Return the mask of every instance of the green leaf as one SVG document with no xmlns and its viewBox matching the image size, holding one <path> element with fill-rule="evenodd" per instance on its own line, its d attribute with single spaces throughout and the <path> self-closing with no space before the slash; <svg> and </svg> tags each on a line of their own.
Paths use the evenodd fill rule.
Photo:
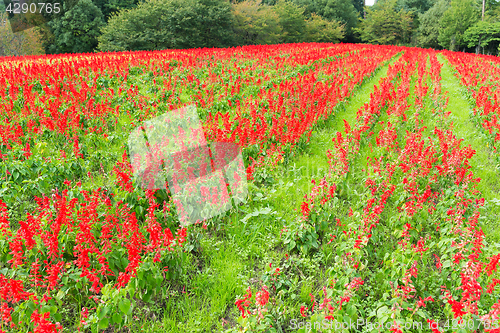
<svg viewBox="0 0 500 333">
<path fill-rule="evenodd" d="M 145 288 L 146 284 L 146 283 L 145 279 L 139 279 L 141 280 L 137 280 L 139 281 L 139 285 L 141 288 Z"/>
<path fill-rule="evenodd" d="M 109 322 L 108 318 L 105 317 L 100 320 L 98 325 L 99 329 L 106 329 L 108 327 L 109 323 Z"/>
<path fill-rule="evenodd" d="M 33 301 L 31 300 L 27 302 L 27 306 L 30 310 L 34 311 L 35 309 L 35 305 Z"/>
<path fill-rule="evenodd" d="M 350 316 L 352 317 L 356 312 L 356 307 L 351 304 L 350 303 L 347 307 L 346 311 L 349 315 Z"/>
<path fill-rule="evenodd" d="M 163 277 L 161 275 L 157 275 L 155 278 L 156 282 L 156 286 L 159 287 L 160 287 L 163 281 Z"/>
<path fill-rule="evenodd" d="M 112 317 L 113 323 L 118 324 L 118 325 L 122 323 L 122 316 L 117 313 L 114 313 Z"/>
<path fill-rule="evenodd" d="M 128 299 L 124 299 L 120 301 L 119 306 L 120 310 L 125 314 L 129 311 L 131 304 L 130 300 Z"/>
<path fill-rule="evenodd" d="M 136 291 L 136 287 L 135 284 L 131 283 L 129 283 L 130 296 L 133 297 L 134 297 L 135 291 Z"/>
<path fill-rule="evenodd" d="M 416 313 L 416 314 L 425 319 L 427 318 L 425 314 L 420 310 L 419 309 Z"/>
<path fill-rule="evenodd" d="M 51 307 L 47 305 L 45 305 L 41 308 L 41 312 L 39 313 L 43 313 L 41 314 L 49 312 L 50 314 L 51 308 Z"/>
<path fill-rule="evenodd" d="M 147 292 L 143 295 L 142 300 L 147 303 L 150 301 L 152 294 L 153 293 L 149 291 Z"/>
<path fill-rule="evenodd" d="M 380 318 L 385 314 L 388 312 L 388 308 L 387 306 L 383 306 L 377 310 L 377 317 Z"/>
<path fill-rule="evenodd" d="M 104 307 L 101 309 L 100 310 L 98 314 L 98 318 L 101 319 L 108 313 L 109 308 L 108 307 Z"/>
</svg>

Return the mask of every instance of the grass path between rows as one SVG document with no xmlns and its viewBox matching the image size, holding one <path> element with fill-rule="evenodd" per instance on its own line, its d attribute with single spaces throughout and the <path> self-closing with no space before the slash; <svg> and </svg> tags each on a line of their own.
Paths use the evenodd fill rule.
<svg viewBox="0 0 500 333">
<path fill-rule="evenodd" d="M 449 118 L 453 121 L 454 127 L 453 131 L 458 138 L 464 139 L 463 145 L 470 145 L 476 152 L 471 161 L 472 170 L 476 178 L 481 178 L 478 188 L 487 202 L 482 213 L 481 224 L 487 240 L 495 242 L 500 242 L 500 230 L 498 230 L 498 224 L 499 208 L 494 201 L 500 199 L 500 176 L 497 171 L 496 165 L 493 158 L 493 153 L 487 144 L 487 138 L 481 129 L 476 128 L 471 118 L 473 111 L 473 106 L 464 97 L 464 89 L 454 75 L 448 62 L 443 55 L 439 54 L 438 59 L 443 66 L 441 71 L 443 91 L 448 91 L 449 100 L 447 110 L 452 112 Z"/>
</svg>

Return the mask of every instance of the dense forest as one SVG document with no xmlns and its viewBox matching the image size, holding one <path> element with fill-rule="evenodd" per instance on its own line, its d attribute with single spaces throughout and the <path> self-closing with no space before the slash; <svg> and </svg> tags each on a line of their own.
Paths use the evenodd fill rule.
<svg viewBox="0 0 500 333">
<path fill-rule="evenodd" d="M 228 47 L 241 45 L 307 42 L 340 42 L 400 45 L 471 52 L 497 55 L 500 47 L 500 7 L 497 0 L 378 0 L 372 7 L 364 6 L 364 0 L 130 0 L 80 0 L 73 6 L 62 5 L 62 10 L 49 21 L 34 28 L 14 33 L 10 30 L 7 7 L 0 1 L 0 56 L 36 54 L 81 53 L 109 51 L 177 49 L 211 47 Z"/>
</svg>

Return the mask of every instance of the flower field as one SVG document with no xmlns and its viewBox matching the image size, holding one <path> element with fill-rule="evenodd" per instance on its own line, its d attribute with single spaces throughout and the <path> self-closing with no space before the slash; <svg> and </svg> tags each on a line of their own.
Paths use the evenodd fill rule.
<svg viewBox="0 0 500 333">
<path fill-rule="evenodd" d="M 500 332 L 500 238 L 482 227 L 499 224 L 494 208 L 500 204 L 498 173 L 500 132 L 498 85 L 500 66 L 498 58 L 412 48 L 353 44 L 288 44 L 224 49 L 204 49 L 67 55 L 0 59 L 0 258 L 0 332 L 353 332 Z M 248 183 L 248 200 L 215 217 L 187 226 L 182 224 L 170 189 L 144 189 L 136 182 L 127 139 L 141 123 L 188 106 L 195 106 L 208 143 L 223 142 L 237 145 L 242 151 Z M 481 151 L 489 161 L 479 161 L 477 151 L 461 134 L 460 121 L 471 124 L 470 135 L 484 139 Z M 463 87 L 459 92 L 447 91 L 442 84 L 445 76 Z M 474 110 L 465 116 L 452 107 L 459 101 Z M 485 168 L 495 176 L 487 184 L 478 176 Z"/>
</svg>

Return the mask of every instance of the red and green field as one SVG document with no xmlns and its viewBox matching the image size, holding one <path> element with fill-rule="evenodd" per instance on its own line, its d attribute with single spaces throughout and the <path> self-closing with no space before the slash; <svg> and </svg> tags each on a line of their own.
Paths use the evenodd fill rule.
<svg viewBox="0 0 500 333">
<path fill-rule="evenodd" d="M 354 44 L 289 44 L 270 46 L 12 58 L 0 59 L 0 316 L 2 332 L 500 332 L 500 228 L 500 61 L 495 57 L 401 47 Z M 145 190 L 136 184 L 126 142 L 132 130 L 145 121 L 188 105 L 196 106 L 208 142 L 231 142 L 242 148 L 248 182 L 248 200 L 223 214 L 194 225 L 181 226 L 170 190 Z"/>
</svg>

